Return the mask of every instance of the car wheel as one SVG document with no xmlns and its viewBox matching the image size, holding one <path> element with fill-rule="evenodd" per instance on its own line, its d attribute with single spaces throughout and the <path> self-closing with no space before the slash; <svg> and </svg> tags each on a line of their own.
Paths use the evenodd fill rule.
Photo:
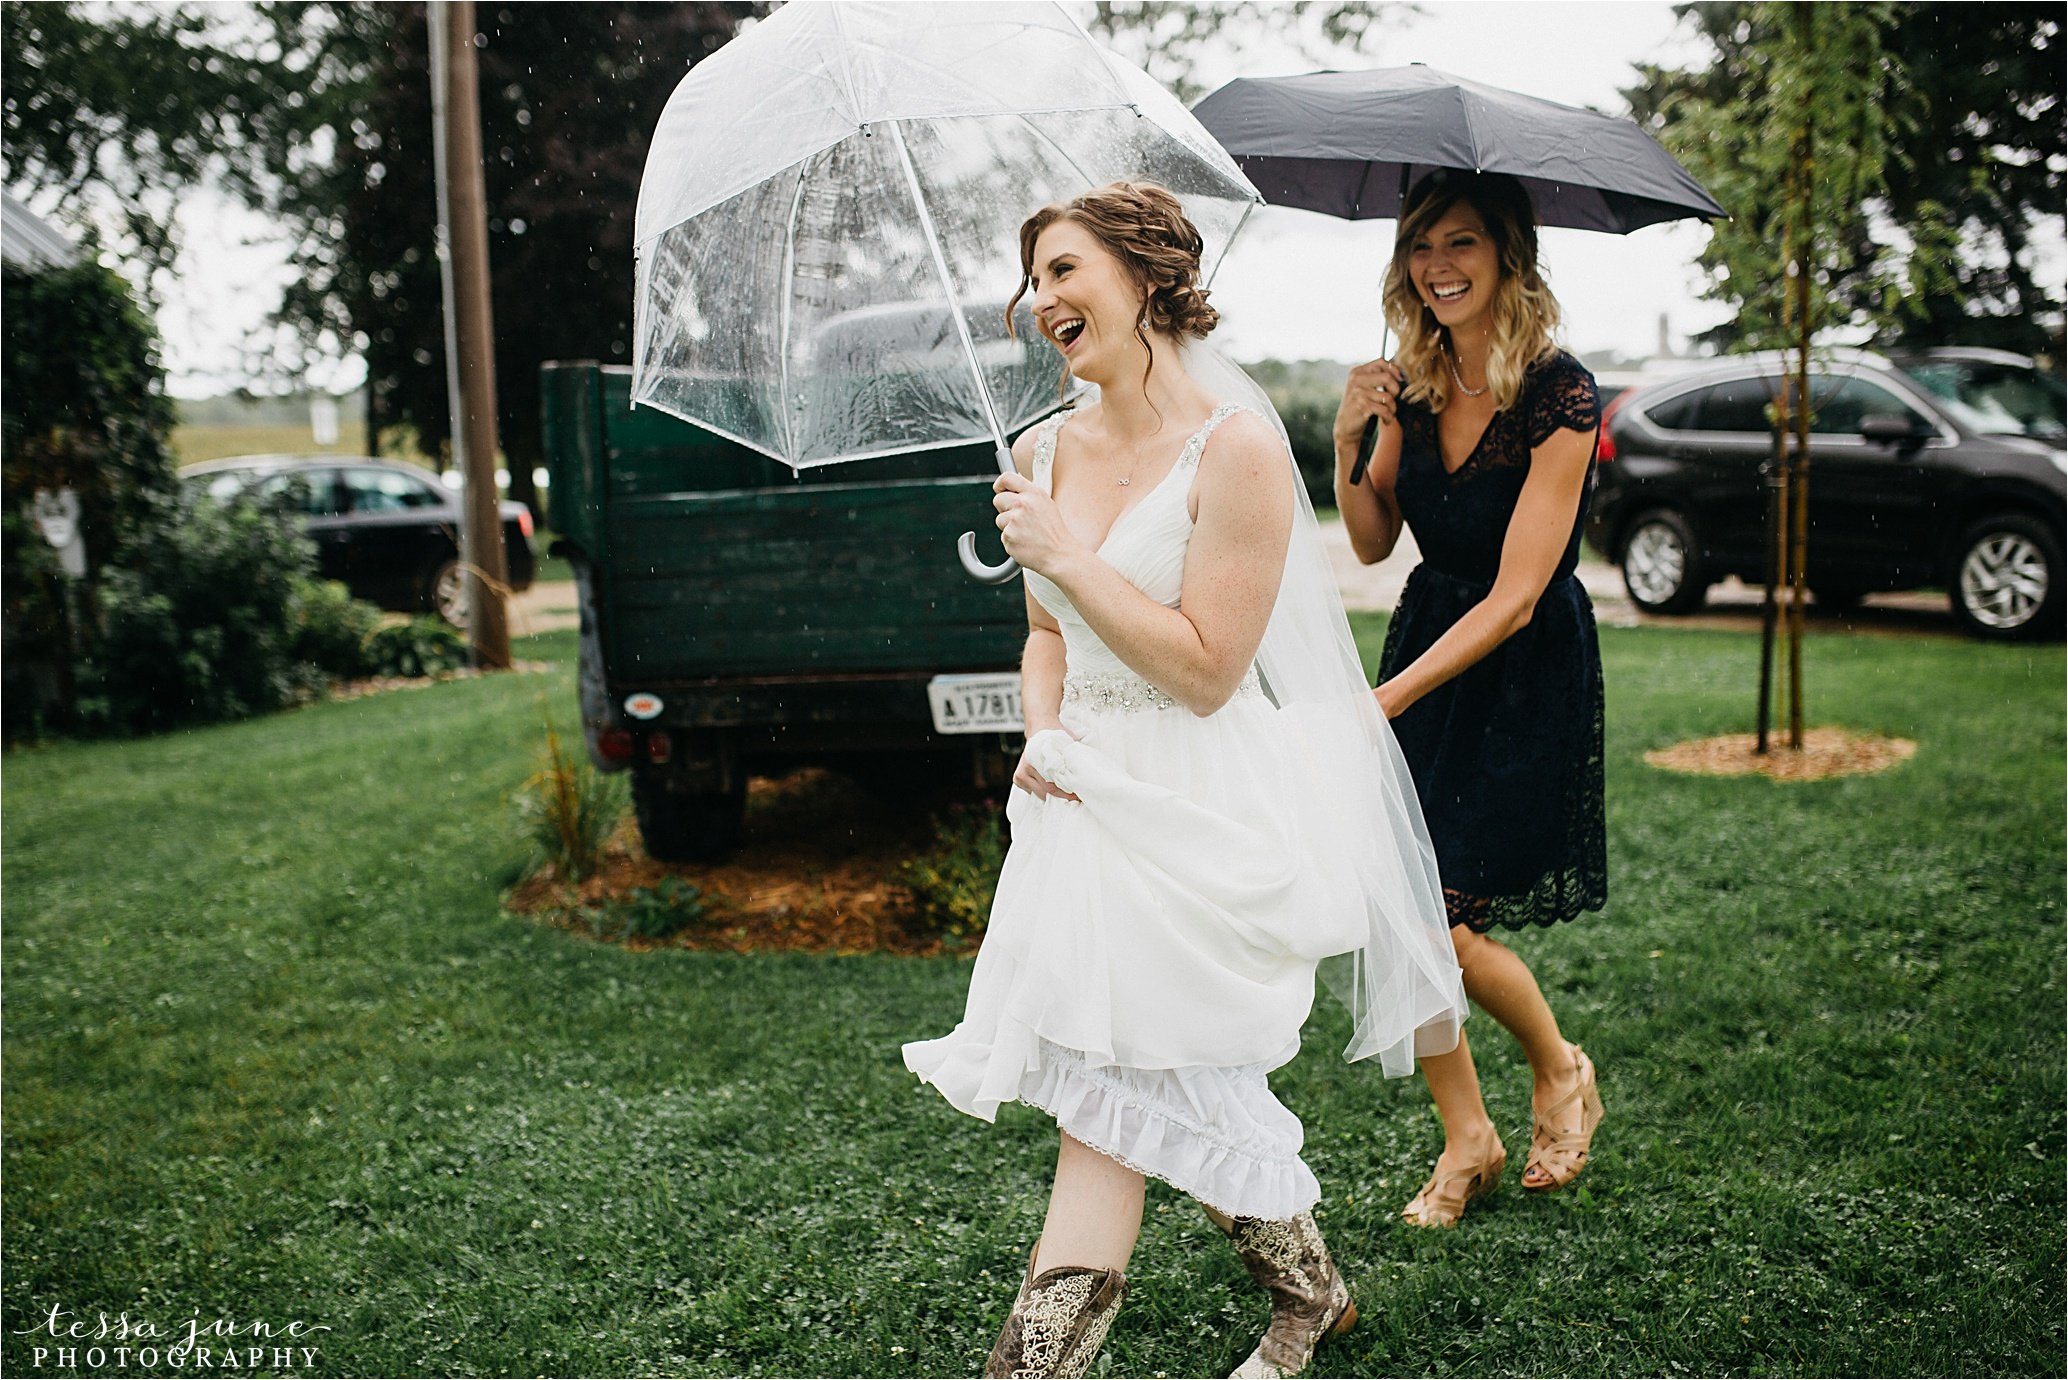
<svg viewBox="0 0 2068 1380">
<path fill-rule="evenodd" d="M 1626 591 L 1639 607 L 1648 612 L 1664 614 L 1688 613 L 1700 607 L 1708 589 L 1699 566 L 1698 549 L 1692 527 L 1683 515 L 1671 509 L 1655 509 L 1642 514 L 1634 520 L 1625 534 L 1620 562 Z"/>
<path fill-rule="evenodd" d="M 437 615 L 454 628 L 465 631 L 468 621 L 468 595 L 465 571 L 457 559 L 449 559 L 435 566 L 425 581 L 425 601 Z"/>
<path fill-rule="evenodd" d="M 1984 638 L 2009 640 L 2060 633 L 2063 619 L 2062 552 L 2060 539 L 2046 524 L 2025 515 L 2012 513 L 1985 519 L 1970 526 L 1958 540 L 1950 587 L 1953 610 L 1968 632 Z"/>
<path fill-rule="evenodd" d="M 633 772 L 631 788 L 635 816 L 646 852 L 655 860 L 667 862 L 706 862 L 720 860 L 737 845 L 743 821 L 746 795 L 744 778 L 732 791 L 673 791 L 660 773 L 642 769 Z"/>
</svg>

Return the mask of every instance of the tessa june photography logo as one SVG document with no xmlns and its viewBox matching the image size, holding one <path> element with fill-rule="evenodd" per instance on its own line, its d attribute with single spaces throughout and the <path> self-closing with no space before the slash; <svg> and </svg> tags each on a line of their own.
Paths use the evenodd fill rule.
<svg viewBox="0 0 2068 1380">
<path fill-rule="evenodd" d="M 12 1329 L 15 1335 L 35 1339 L 28 1344 L 30 1367 L 39 1369 L 127 1372 L 162 1368 L 211 1372 L 278 1371 L 314 1368 L 320 1349 L 308 1341 L 333 1329 L 294 1318 L 281 1324 L 263 1319 L 203 1318 L 197 1307 L 189 1318 L 167 1326 L 150 1319 L 131 1319 L 126 1310 L 111 1317 L 100 1311 L 91 1322 L 53 1302 L 46 1317 L 32 1327 Z"/>
</svg>

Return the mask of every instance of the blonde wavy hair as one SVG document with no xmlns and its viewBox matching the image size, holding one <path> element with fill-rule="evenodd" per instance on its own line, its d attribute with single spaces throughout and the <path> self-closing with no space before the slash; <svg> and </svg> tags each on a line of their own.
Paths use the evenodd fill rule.
<svg viewBox="0 0 2068 1380">
<path fill-rule="evenodd" d="M 1500 276 L 1492 301 L 1492 340 L 1486 374 L 1498 411 L 1514 407 L 1530 367 L 1557 348 L 1554 338 L 1561 311 L 1539 268 L 1536 220 L 1526 189 L 1508 174 L 1438 170 L 1424 177 L 1409 192 L 1400 217 L 1395 248 L 1385 274 L 1382 297 L 1385 315 L 1400 343 L 1395 360 L 1406 376 L 1403 398 L 1424 401 L 1435 414 L 1443 412 L 1455 388 L 1450 366 L 1438 356 L 1450 347 L 1449 334 L 1423 302 L 1412 280 L 1410 261 L 1414 243 L 1460 202 L 1478 212 L 1494 245 Z"/>
</svg>

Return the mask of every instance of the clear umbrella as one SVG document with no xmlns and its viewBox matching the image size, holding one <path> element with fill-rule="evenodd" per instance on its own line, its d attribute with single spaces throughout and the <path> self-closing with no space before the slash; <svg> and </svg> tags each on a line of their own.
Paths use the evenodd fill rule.
<svg viewBox="0 0 2068 1380">
<path fill-rule="evenodd" d="M 796 468 L 991 439 L 1001 471 L 1012 467 L 1006 436 L 1057 406 L 1062 363 L 1021 310 L 1017 341 L 1006 332 L 1003 305 L 1020 282 L 1016 228 L 1035 207 L 1122 178 L 1153 180 L 1175 192 L 1205 238 L 1211 268 L 1259 198 L 1251 184 L 1176 99 L 1139 70 L 1103 50 L 1056 4 L 831 3 L 787 5 L 696 66 L 673 94 L 656 132 L 639 193 L 633 398 L 737 440 Z M 1016 566 L 983 564 L 965 533 L 962 562 L 977 578 L 1004 580 Z"/>
</svg>

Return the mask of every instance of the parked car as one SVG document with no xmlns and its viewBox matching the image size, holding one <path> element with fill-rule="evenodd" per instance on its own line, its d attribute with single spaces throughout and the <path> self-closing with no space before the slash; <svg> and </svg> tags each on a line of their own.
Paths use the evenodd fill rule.
<svg viewBox="0 0 2068 1380">
<path fill-rule="evenodd" d="M 246 489 L 268 497 L 286 494 L 293 509 L 306 517 L 307 531 L 318 552 L 320 575 L 345 583 L 355 596 L 396 610 L 433 610 L 457 627 L 466 625 L 466 583 L 459 563 L 460 495 L 416 467 L 365 457 L 259 455 L 206 462 L 183 469 L 182 480 L 220 499 Z M 500 505 L 508 585 L 519 592 L 535 579 L 534 521 L 527 505 L 505 499 Z"/>
<path fill-rule="evenodd" d="M 1935 350 L 1897 360 L 1857 351 L 1840 351 L 1813 364 L 1807 583 L 1819 604 L 1846 607 L 1868 592 L 1943 587 L 1960 622 L 1975 635 L 1997 639 L 2060 634 L 2064 600 L 2064 511 L 2068 511 L 2068 453 L 2063 453 L 2065 394 L 2060 381 L 2021 356 L 1981 350 Z M 1769 563 L 1767 467 L 1775 450 L 1769 412 L 1786 360 L 1772 353 L 1732 357 L 1622 394 L 1605 409 L 1597 486 L 1588 521 L 1588 540 L 1620 565 L 1630 598 L 1649 611 L 1680 614 L 1700 607 L 1709 585 L 1727 576 L 1763 582 Z"/>
</svg>

